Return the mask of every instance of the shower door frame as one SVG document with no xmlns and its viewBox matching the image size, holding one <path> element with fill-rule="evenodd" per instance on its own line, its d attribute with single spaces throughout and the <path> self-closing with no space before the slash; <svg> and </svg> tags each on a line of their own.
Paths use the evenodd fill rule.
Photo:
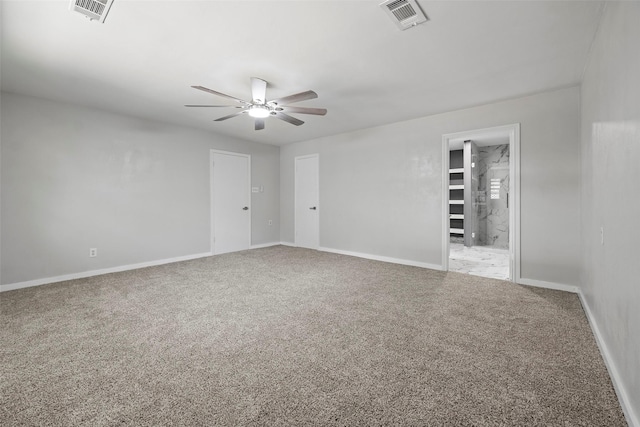
<svg viewBox="0 0 640 427">
<path fill-rule="evenodd" d="M 509 195 L 510 199 L 509 206 L 509 278 L 511 282 L 519 283 L 521 277 L 520 270 L 520 123 L 482 129 L 446 134 L 442 135 L 442 163 L 443 167 L 442 184 L 443 201 L 442 206 L 442 271 L 449 271 L 450 238 L 449 225 L 449 158 L 450 142 L 457 141 L 472 140 L 476 138 L 489 137 L 509 137 L 509 166 L 510 184 Z"/>
</svg>

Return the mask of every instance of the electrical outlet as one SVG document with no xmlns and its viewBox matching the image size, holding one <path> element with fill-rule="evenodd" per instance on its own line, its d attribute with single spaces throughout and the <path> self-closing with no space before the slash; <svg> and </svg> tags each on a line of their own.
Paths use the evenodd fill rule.
<svg viewBox="0 0 640 427">
<path fill-rule="evenodd" d="M 604 245 L 604 228 L 602 227 L 600 227 L 600 235 L 601 245 Z"/>
<path fill-rule="evenodd" d="M 272 220 L 268 220 L 268 225 L 271 226 L 273 225 L 273 221 Z"/>
<path fill-rule="evenodd" d="M 90 248 L 89 251 L 89 257 L 97 257 L 97 248 Z"/>
</svg>

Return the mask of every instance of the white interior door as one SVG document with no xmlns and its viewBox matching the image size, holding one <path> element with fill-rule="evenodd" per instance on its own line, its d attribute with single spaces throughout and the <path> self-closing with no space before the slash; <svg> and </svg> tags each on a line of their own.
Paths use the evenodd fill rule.
<svg viewBox="0 0 640 427">
<path fill-rule="evenodd" d="M 295 246 L 318 249 L 319 245 L 319 161 L 317 153 L 316 155 L 304 156 L 295 158 Z"/>
<path fill-rule="evenodd" d="M 211 195 L 212 209 L 212 253 L 219 254 L 249 249 L 251 243 L 251 219 L 250 202 L 251 198 L 250 179 L 250 156 L 241 154 L 212 151 Z"/>
</svg>

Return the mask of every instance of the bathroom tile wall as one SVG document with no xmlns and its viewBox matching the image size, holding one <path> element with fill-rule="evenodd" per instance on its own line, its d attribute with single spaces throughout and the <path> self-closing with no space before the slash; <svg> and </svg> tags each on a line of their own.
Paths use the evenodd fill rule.
<svg viewBox="0 0 640 427">
<path fill-rule="evenodd" d="M 509 144 L 479 147 L 478 153 L 479 183 L 477 195 L 478 209 L 478 235 L 477 245 L 490 246 L 497 248 L 508 248 L 509 236 L 509 213 L 508 204 L 509 180 Z"/>
</svg>

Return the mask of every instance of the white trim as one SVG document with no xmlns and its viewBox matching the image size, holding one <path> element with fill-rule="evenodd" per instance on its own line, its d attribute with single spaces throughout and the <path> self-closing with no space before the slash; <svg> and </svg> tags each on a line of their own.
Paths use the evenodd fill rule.
<svg viewBox="0 0 640 427">
<path fill-rule="evenodd" d="M 295 244 L 295 243 L 283 241 L 282 242 L 281 240 L 280 245 L 291 247 L 298 247 Z"/>
<path fill-rule="evenodd" d="M 391 263 L 424 268 L 441 271 L 442 267 L 439 265 L 426 263 L 383 256 L 368 254 L 357 252 L 347 251 L 323 247 L 318 248 L 319 251 L 333 253 L 343 255 L 351 256 L 378 261 L 387 262 Z"/>
<path fill-rule="evenodd" d="M 177 257 L 140 263 L 89 271 L 33 280 L 10 284 L 0 285 L 0 292 L 15 290 L 25 288 L 64 281 L 91 277 L 106 274 L 131 270 L 160 265 L 184 261 L 212 256 L 211 252 L 197 254 Z"/>
<path fill-rule="evenodd" d="M 524 278 L 520 278 L 516 283 L 518 284 L 548 289 L 564 291 L 572 293 L 579 293 L 579 288 L 576 286 L 544 281 L 540 280 L 530 279 Z"/>
<path fill-rule="evenodd" d="M 521 207 L 520 203 L 521 195 L 520 170 L 521 163 L 520 152 L 520 123 L 513 124 L 509 134 L 510 144 L 510 161 L 509 165 L 510 171 L 510 186 L 514 189 L 512 197 L 512 204 L 513 208 L 509 210 L 510 231 L 509 236 L 510 256 L 510 270 L 511 280 L 515 282 L 521 279 L 520 239 L 521 221 Z"/>
<path fill-rule="evenodd" d="M 210 171 L 210 181 L 209 179 L 210 189 L 209 193 L 210 199 L 210 250 L 212 254 L 215 254 L 214 233 L 215 229 L 214 224 L 214 184 L 213 179 L 214 175 L 213 166 L 213 159 L 215 154 L 219 154 L 235 156 L 247 158 L 248 166 L 248 176 L 247 199 L 247 205 L 249 208 L 251 217 L 249 223 L 249 237 L 250 235 L 249 245 L 246 249 L 251 249 L 252 223 L 253 214 L 252 207 L 252 192 L 251 188 L 252 184 L 251 161 L 251 155 L 249 154 L 213 149 L 210 149 L 209 165 Z"/>
<path fill-rule="evenodd" d="M 275 246 L 283 244 L 280 242 L 269 242 L 271 243 L 267 243 L 261 244 L 251 245 L 250 249 L 257 249 Z"/>
<path fill-rule="evenodd" d="M 624 382 L 622 381 L 622 377 L 617 369 L 608 347 L 602 335 L 590 308 L 584 295 L 580 289 L 578 295 L 587 318 L 606 366 L 623 412 L 629 427 L 640 427 L 640 419 L 633 409 L 631 399 L 624 386 Z"/>
<path fill-rule="evenodd" d="M 503 132 L 509 136 L 510 158 L 509 166 L 510 170 L 511 204 L 509 211 L 509 241 L 510 263 L 509 273 L 511 282 L 521 283 L 520 260 L 520 139 L 520 123 L 510 125 L 446 134 L 442 135 L 442 250 L 442 270 L 449 271 L 449 209 L 449 175 L 450 171 L 449 152 L 450 143 L 452 140 L 471 139 L 488 134 L 494 135 Z"/>
<path fill-rule="evenodd" d="M 297 179 L 297 174 L 298 160 L 313 158 L 317 159 L 318 168 L 317 173 L 318 174 L 317 179 L 317 195 L 318 199 L 316 204 L 318 215 L 317 233 L 318 237 L 318 247 L 310 249 L 315 249 L 319 250 L 320 232 L 320 222 L 319 218 L 321 206 L 320 201 L 320 171 L 319 156 L 318 152 L 313 154 L 310 154 L 299 156 L 294 157 L 294 240 L 297 246 L 297 188 L 298 184 Z"/>
<path fill-rule="evenodd" d="M 450 147 L 448 135 L 443 135 L 442 138 L 442 218 L 442 239 L 441 268 L 444 272 L 449 270 L 450 238 L 450 205 L 449 189 L 450 173 Z"/>
</svg>

